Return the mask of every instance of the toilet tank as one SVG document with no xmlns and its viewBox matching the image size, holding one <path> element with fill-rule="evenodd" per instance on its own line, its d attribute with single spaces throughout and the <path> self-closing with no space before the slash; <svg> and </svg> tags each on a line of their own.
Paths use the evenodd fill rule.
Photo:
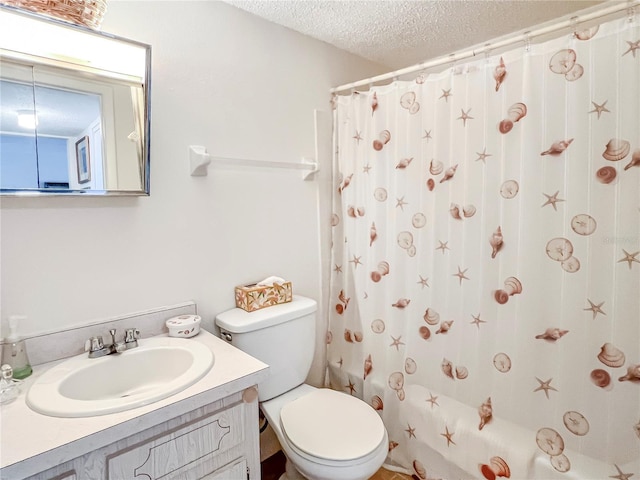
<svg viewBox="0 0 640 480">
<path fill-rule="evenodd" d="M 266 401 L 292 389 L 303 383 L 307 376 L 314 356 L 317 302 L 305 297 L 294 295 L 291 302 L 268 307 L 252 312 L 247 312 L 238 308 L 226 311 L 216 316 L 216 324 L 220 329 L 222 338 L 236 347 L 269 365 L 269 377 L 258 385 L 259 401 Z"/>
</svg>

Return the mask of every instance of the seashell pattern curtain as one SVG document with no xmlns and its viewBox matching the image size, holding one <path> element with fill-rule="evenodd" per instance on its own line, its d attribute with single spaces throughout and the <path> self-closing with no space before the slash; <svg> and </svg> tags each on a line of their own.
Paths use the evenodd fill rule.
<svg viewBox="0 0 640 480">
<path fill-rule="evenodd" d="M 389 462 L 408 468 L 419 478 L 577 478 L 640 478 L 640 20 L 624 18 L 539 44 L 454 66 L 442 72 L 334 98 L 334 198 L 330 329 L 327 336 L 330 387 L 360 397 L 379 411 L 390 436 Z"/>
</svg>

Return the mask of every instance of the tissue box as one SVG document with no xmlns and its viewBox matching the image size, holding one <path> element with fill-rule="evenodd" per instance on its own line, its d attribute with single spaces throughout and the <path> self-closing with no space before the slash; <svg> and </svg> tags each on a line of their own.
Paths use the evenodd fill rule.
<svg viewBox="0 0 640 480">
<path fill-rule="evenodd" d="M 275 284 L 271 286 L 256 286 L 255 284 L 235 287 L 235 302 L 237 307 L 249 312 L 261 309 L 267 307 L 292 301 L 292 283 L 289 281 L 281 284 Z"/>
</svg>

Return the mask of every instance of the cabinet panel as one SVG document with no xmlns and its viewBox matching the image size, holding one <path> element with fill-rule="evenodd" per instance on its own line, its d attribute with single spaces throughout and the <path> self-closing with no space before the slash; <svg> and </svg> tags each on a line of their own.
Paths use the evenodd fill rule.
<svg viewBox="0 0 640 480">
<path fill-rule="evenodd" d="M 56 477 L 51 480 L 77 480 L 77 476 L 74 470 L 70 472 L 68 472 Z"/>
<path fill-rule="evenodd" d="M 206 476 L 201 478 L 200 480 L 240 480 L 246 478 L 248 479 L 247 470 L 247 463 L 245 459 L 240 459 L 240 460 L 228 466 L 223 467 L 212 473 Z"/>
<path fill-rule="evenodd" d="M 77 480 L 78 476 L 74 470 L 69 470 L 69 466 L 64 465 L 66 471 L 60 474 L 56 474 L 50 471 L 48 472 L 43 472 L 30 477 L 25 480 Z"/>
<path fill-rule="evenodd" d="M 244 416 L 243 405 L 240 404 L 181 428 L 135 445 L 109 456 L 107 460 L 108 480 L 118 480 L 138 478 L 147 478 L 153 480 L 164 478 L 200 478 L 217 468 L 220 460 L 229 461 L 222 453 L 244 442 Z"/>
</svg>

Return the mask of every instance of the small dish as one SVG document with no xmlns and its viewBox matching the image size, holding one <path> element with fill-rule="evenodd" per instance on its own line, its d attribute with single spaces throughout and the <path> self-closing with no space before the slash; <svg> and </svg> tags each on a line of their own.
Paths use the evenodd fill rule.
<svg viewBox="0 0 640 480">
<path fill-rule="evenodd" d="M 181 315 L 168 319 L 165 323 L 169 331 L 169 336 L 187 338 L 192 337 L 198 334 L 200 330 L 201 317 L 198 315 Z"/>
</svg>

